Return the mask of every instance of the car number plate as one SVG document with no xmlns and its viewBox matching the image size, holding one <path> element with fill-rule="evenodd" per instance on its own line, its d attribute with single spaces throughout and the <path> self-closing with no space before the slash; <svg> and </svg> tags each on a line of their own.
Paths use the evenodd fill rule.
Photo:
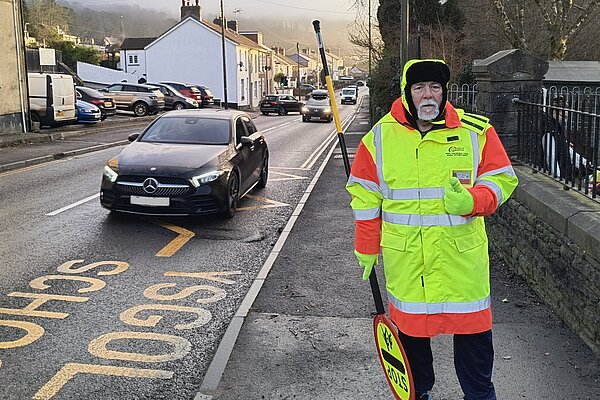
<svg viewBox="0 0 600 400">
<path fill-rule="evenodd" d="M 112 107 L 113 105 L 114 104 L 110 101 L 106 101 L 105 104 L 106 107 Z"/>
<path fill-rule="evenodd" d="M 170 199 L 167 197 L 151 197 L 135 196 L 131 195 L 130 198 L 130 202 L 132 205 L 153 206 L 170 206 Z"/>
<path fill-rule="evenodd" d="M 60 117 L 64 116 L 64 112 L 59 110 L 59 111 L 56 112 L 56 116 L 59 117 Z"/>
</svg>

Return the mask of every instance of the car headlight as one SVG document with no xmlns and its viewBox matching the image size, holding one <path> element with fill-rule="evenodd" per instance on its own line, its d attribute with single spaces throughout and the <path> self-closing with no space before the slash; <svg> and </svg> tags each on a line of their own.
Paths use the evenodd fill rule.
<svg viewBox="0 0 600 400">
<path fill-rule="evenodd" d="M 191 180 L 192 184 L 196 187 L 198 187 L 204 184 L 214 181 L 220 177 L 223 173 L 223 171 L 213 170 L 215 171 L 210 171 L 197 176 L 192 177 Z"/>
<path fill-rule="evenodd" d="M 112 168 L 107 165 L 104 168 L 103 173 L 104 177 L 105 177 L 112 183 L 113 183 L 117 180 L 118 176 L 118 173 L 112 169 Z"/>
<path fill-rule="evenodd" d="M 197 106 L 198 105 L 197 101 L 194 100 L 189 98 L 186 98 L 185 101 L 190 104 L 194 106 Z"/>
<path fill-rule="evenodd" d="M 309 112 L 309 108 L 305 106 L 303 107 L 302 108 L 302 112 L 307 113 L 305 112 Z"/>
<path fill-rule="evenodd" d="M 325 108 L 324 111 L 326 113 L 331 113 L 331 108 Z"/>
</svg>

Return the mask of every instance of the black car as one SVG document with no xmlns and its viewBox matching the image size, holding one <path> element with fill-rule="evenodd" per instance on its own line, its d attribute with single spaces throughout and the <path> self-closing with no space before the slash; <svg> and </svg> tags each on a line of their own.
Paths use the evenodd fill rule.
<svg viewBox="0 0 600 400">
<path fill-rule="evenodd" d="M 76 93 L 77 99 L 93 104 L 99 108 L 101 113 L 101 119 L 104 120 L 108 116 L 116 115 L 116 104 L 113 98 L 106 95 L 102 93 L 95 89 L 82 86 L 76 86 Z"/>
<path fill-rule="evenodd" d="M 324 121 L 330 122 L 333 120 L 333 116 L 329 98 L 327 90 L 314 90 L 311 94 L 311 96 L 301 111 L 303 122 L 307 122 L 313 119 L 326 120 Z"/>
<path fill-rule="evenodd" d="M 290 112 L 299 112 L 300 114 L 304 103 L 300 101 L 294 97 L 289 95 L 278 94 L 274 94 L 265 96 L 259 103 L 260 110 L 262 114 L 267 115 L 270 113 L 276 113 L 280 115 L 285 115 Z"/>
<path fill-rule="evenodd" d="M 199 102 L 191 98 L 185 96 L 172 86 L 167 84 L 155 83 L 150 83 L 150 85 L 158 87 L 164 96 L 165 104 L 165 109 L 176 110 L 188 109 L 192 109 L 199 108 Z"/>
<path fill-rule="evenodd" d="M 132 142 L 104 167 L 100 198 L 102 207 L 119 212 L 163 216 L 178 216 L 221 213 L 230 218 L 234 216 L 239 199 L 256 186 L 261 188 L 266 186 L 268 177 L 268 148 L 265 140 L 246 113 L 233 110 L 211 109 L 171 111 L 156 119 L 140 134 L 131 134 L 129 138 Z"/>
<path fill-rule="evenodd" d="M 215 104 L 214 96 L 213 92 L 206 86 L 202 85 L 195 85 L 198 90 L 200 91 L 201 95 L 201 105 L 202 107 L 211 106 Z"/>
</svg>

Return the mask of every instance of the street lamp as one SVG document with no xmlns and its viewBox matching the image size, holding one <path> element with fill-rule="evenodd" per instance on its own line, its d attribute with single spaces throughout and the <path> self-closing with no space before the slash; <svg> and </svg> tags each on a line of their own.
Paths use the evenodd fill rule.
<svg viewBox="0 0 600 400">
<path fill-rule="evenodd" d="M 223 0 L 220 0 L 220 6 L 221 26 L 221 30 L 222 52 L 223 76 L 224 95 L 225 109 L 228 109 L 227 81 L 226 64 L 225 41 L 225 28 L 224 9 Z"/>
</svg>

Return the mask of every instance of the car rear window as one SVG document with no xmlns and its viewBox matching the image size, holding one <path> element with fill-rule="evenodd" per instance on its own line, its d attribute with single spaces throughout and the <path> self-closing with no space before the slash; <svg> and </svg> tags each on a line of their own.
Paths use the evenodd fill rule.
<svg viewBox="0 0 600 400">
<path fill-rule="evenodd" d="M 159 119 L 145 131 L 140 140 L 142 142 L 165 143 L 203 144 L 208 145 L 225 145 L 229 143 L 230 137 L 230 124 L 229 120 L 215 119 L 203 117 L 170 117 Z"/>
<path fill-rule="evenodd" d="M 267 96 L 264 98 L 268 101 L 278 101 L 279 99 L 279 97 L 277 96 Z"/>
</svg>

